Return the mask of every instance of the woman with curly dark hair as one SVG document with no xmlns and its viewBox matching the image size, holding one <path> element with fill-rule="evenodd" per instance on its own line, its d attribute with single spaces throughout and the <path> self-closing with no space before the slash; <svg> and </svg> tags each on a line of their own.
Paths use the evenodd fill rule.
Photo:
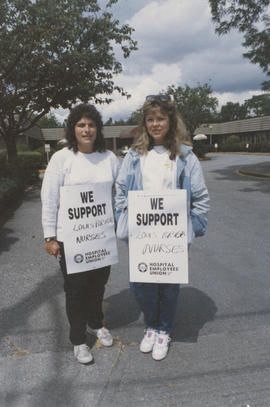
<svg viewBox="0 0 270 407">
<path fill-rule="evenodd" d="M 59 258 L 61 268 L 64 278 L 64 287 L 66 298 L 66 311 L 70 326 L 70 339 L 74 347 L 74 355 L 79 362 L 85 364 L 91 362 L 93 358 L 86 343 L 86 331 L 96 335 L 104 346 L 111 346 L 113 342 L 111 334 L 103 325 L 102 303 L 106 285 L 110 272 L 110 266 L 72 274 L 67 274 L 61 217 L 60 190 L 61 186 L 68 186 L 107 182 L 110 187 L 111 191 L 118 172 L 118 160 L 113 152 L 105 149 L 105 143 L 102 131 L 103 125 L 101 115 L 93 105 L 87 104 L 80 104 L 71 110 L 67 120 L 66 134 L 67 146 L 53 155 L 45 172 L 41 193 L 42 201 L 42 220 L 45 242 L 45 248 L 48 253 Z"/>
</svg>

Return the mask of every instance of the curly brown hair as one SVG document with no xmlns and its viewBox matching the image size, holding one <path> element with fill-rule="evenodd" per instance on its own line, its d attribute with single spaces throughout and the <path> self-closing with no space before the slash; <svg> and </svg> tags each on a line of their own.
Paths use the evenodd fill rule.
<svg viewBox="0 0 270 407">
<path fill-rule="evenodd" d="M 138 128 L 136 141 L 133 143 L 132 148 L 136 150 L 141 155 L 146 154 L 149 149 L 153 146 L 153 139 L 149 134 L 147 130 L 145 119 L 147 114 L 156 109 L 160 109 L 161 112 L 169 116 L 170 127 L 165 140 L 164 145 L 170 152 L 170 159 L 173 160 L 177 157 L 176 156 L 181 154 L 181 144 L 192 145 L 190 138 L 183 120 L 180 114 L 177 110 L 174 104 L 171 100 L 166 100 L 161 98 L 155 97 L 156 98 L 146 100 L 142 107 L 142 111 L 143 115 L 141 122 Z"/>
<path fill-rule="evenodd" d="M 96 139 L 94 143 L 94 147 L 93 151 L 104 152 L 105 150 L 105 142 L 103 132 L 102 133 L 103 125 L 101 115 L 93 105 L 89 104 L 82 103 L 72 108 L 67 119 L 67 124 L 65 130 L 65 137 L 67 141 L 67 147 L 77 153 L 78 149 L 77 140 L 75 136 L 75 126 L 78 121 L 84 117 L 93 120 L 97 128 L 97 134 Z"/>
</svg>

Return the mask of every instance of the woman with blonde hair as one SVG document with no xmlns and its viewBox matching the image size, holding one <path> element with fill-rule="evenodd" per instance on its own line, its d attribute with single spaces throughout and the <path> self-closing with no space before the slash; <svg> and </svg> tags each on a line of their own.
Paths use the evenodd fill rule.
<svg viewBox="0 0 270 407">
<path fill-rule="evenodd" d="M 125 157 L 116 181 L 116 195 L 115 199 L 116 213 L 116 219 L 119 219 L 120 214 L 127 209 L 127 198 L 129 190 L 151 190 L 174 189 L 186 189 L 187 196 L 188 242 L 190 246 L 195 236 L 201 236 L 205 233 L 207 224 L 207 215 L 209 208 L 209 198 L 200 164 L 192 149 L 188 133 L 182 119 L 169 95 L 162 94 L 147 96 L 142 108 L 143 118 L 138 130 L 138 137 Z M 161 360 L 165 358 L 168 352 L 170 340 L 170 334 L 175 316 L 179 291 L 179 284 L 130 283 L 131 288 L 144 315 L 145 326 L 145 333 L 140 345 L 140 351 L 144 353 L 152 352 L 153 360 Z"/>
</svg>

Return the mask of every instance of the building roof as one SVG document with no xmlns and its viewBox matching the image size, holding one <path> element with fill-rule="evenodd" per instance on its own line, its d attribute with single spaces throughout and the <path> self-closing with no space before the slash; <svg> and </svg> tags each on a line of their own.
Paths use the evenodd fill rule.
<svg viewBox="0 0 270 407">
<path fill-rule="evenodd" d="M 105 139 L 108 138 L 114 138 L 125 137 L 126 134 L 128 138 L 129 137 L 128 135 L 133 129 L 137 127 L 138 126 L 130 125 L 124 125 L 122 126 L 105 126 L 103 127 L 103 131 Z"/>
<path fill-rule="evenodd" d="M 26 130 L 21 134 L 23 134 L 29 137 L 40 140 L 43 140 L 43 136 L 41 128 L 38 126 L 36 125 L 30 128 L 31 129 Z"/>
<path fill-rule="evenodd" d="M 58 127 L 60 128 L 42 128 L 42 131 L 45 142 L 52 141 L 58 141 L 62 139 L 64 139 L 65 135 L 64 134 L 64 128 L 62 127 Z"/>
<path fill-rule="evenodd" d="M 138 126 L 134 126 L 130 125 L 131 126 L 104 126 L 103 129 L 104 138 L 106 139 L 111 138 L 115 138 L 124 137 L 125 134 L 128 134 L 135 128 Z M 65 135 L 64 134 L 64 129 L 63 127 L 59 128 L 43 128 L 42 130 L 43 136 L 45 141 L 58 141 L 62 139 L 64 139 Z M 126 136 L 129 137 L 128 135 Z"/>
<path fill-rule="evenodd" d="M 213 134 L 219 135 L 224 134 L 231 134 L 255 132 L 264 131 L 270 131 L 270 116 L 261 116 L 263 117 L 258 117 L 241 120 L 229 121 L 231 122 L 217 123 L 203 124 L 195 130 L 194 135 L 201 133 L 208 135 Z"/>
</svg>

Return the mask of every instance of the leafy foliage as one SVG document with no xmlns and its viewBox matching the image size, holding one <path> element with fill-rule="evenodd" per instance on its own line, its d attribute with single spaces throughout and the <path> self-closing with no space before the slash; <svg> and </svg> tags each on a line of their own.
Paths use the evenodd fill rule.
<svg viewBox="0 0 270 407">
<path fill-rule="evenodd" d="M 227 102 L 227 104 L 222 106 L 220 112 L 217 117 L 219 122 L 223 122 L 236 120 L 240 120 L 253 117 L 263 116 L 270 115 L 270 94 L 264 94 L 252 96 L 250 99 L 245 100 L 245 101 L 242 105 L 238 103 Z"/>
<path fill-rule="evenodd" d="M 1 177 L 0 180 L 0 210 L 2 211 L 11 204 L 14 199 L 18 193 L 18 187 L 17 182 L 9 178 Z"/>
<path fill-rule="evenodd" d="M 43 167 L 43 157 L 41 153 L 36 151 L 20 151 L 17 158 L 16 162 L 8 163 L 10 162 L 3 161 L 0 164 L 1 176 L 6 176 L 4 177 L 10 178 L 16 181 L 18 185 L 22 188 L 25 186 L 30 184 L 38 179 L 39 169 Z"/>
<path fill-rule="evenodd" d="M 54 114 L 49 114 L 40 118 L 36 124 L 41 128 L 56 128 L 61 127 L 63 126 Z"/>
<path fill-rule="evenodd" d="M 236 135 L 232 135 L 228 137 L 226 141 L 226 144 L 233 144 L 240 143 L 240 137 Z"/>
<path fill-rule="evenodd" d="M 242 55 L 247 58 L 253 63 L 258 64 L 263 71 L 270 77 L 270 31 L 269 0 L 209 0 L 213 20 L 216 24 L 216 32 L 221 35 L 229 32 L 232 28 L 236 28 L 240 32 L 244 34 L 244 40 L 243 45 L 249 50 Z M 270 80 L 265 82 L 261 85 L 263 90 L 270 90 Z"/>
<path fill-rule="evenodd" d="M 0 6 L 0 132 L 6 143 L 10 160 L 16 159 L 15 136 L 31 127 L 52 108 L 69 108 L 79 100 L 85 102 L 92 100 L 97 103 L 108 103 L 112 100 L 111 95 L 115 90 L 124 96 L 129 96 L 122 88 L 114 84 L 114 75 L 119 74 L 123 68 L 116 56 L 116 49 L 120 46 L 121 53 L 125 58 L 129 56 L 131 51 L 136 50 L 136 44 L 131 37 L 133 29 L 127 25 L 120 26 L 108 9 L 102 10 L 97 0 L 1 0 Z M 108 7 L 118 0 L 112 0 L 107 3 Z"/>
<path fill-rule="evenodd" d="M 261 116 L 270 115 L 270 94 L 262 94 L 260 95 L 256 95 L 254 96 L 250 99 L 246 100 L 244 105 L 246 106 L 249 116 Z"/>
<path fill-rule="evenodd" d="M 203 123 L 209 123 L 213 121 L 215 117 L 216 113 L 216 109 L 218 104 L 218 100 L 212 94 L 212 90 L 211 86 L 207 83 L 200 85 L 199 83 L 197 87 L 192 88 L 187 85 L 185 87 L 177 86 L 173 85 L 168 87 L 168 94 L 172 95 L 175 103 L 182 116 L 187 127 L 191 135 L 193 135 L 194 131 L 197 127 Z"/>
<path fill-rule="evenodd" d="M 227 102 L 227 104 L 222 106 L 220 112 L 218 116 L 218 121 L 223 122 L 231 121 L 236 120 L 241 120 L 246 118 L 248 113 L 248 110 L 246 105 L 240 105 L 239 103 Z"/>
</svg>

